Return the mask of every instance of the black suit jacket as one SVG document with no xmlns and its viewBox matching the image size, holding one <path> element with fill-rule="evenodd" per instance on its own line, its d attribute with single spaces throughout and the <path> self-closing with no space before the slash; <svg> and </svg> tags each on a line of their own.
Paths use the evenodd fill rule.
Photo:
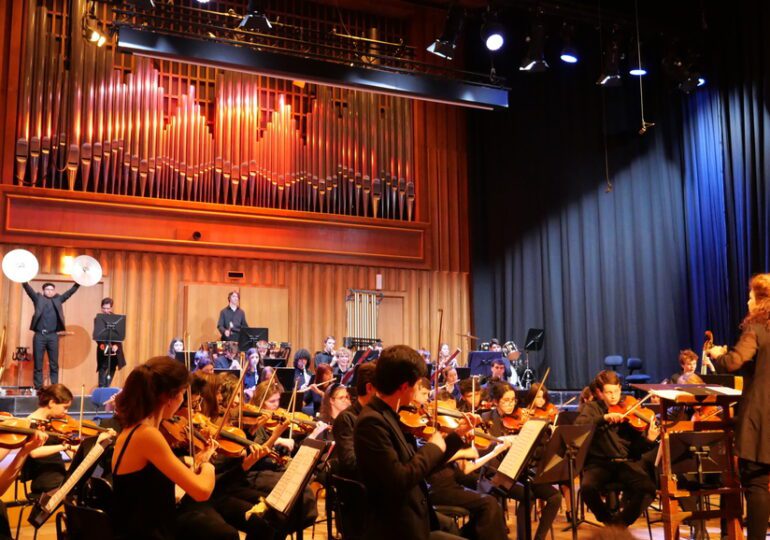
<svg viewBox="0 0 770 540">
<path fill-rule="evenodd" d="M 354 444 L 360 478 L 367 488 L 367 539 L 381 540 L 426 540 L 432 528 L 433 518 L 425 480 L 432 471 L 444 462 L 444 453 L 434 444 L 426 444 L 418 449 L 408 442 L 398 423 L 398 418 L 391 408 L 376 396 L 361 412 L 355 425 Z M 447 438 L 460 439 L 453 434 Z"/>
<path fill-rule="evenodd" d="M 80 285 L 76 283 L 69 289 L 62 294 L 56 294 L 51 299 L 57 318 L 57 323 L 56 332 L 65 331 L 65 325 L 63 308 L 62 304 L 70 298 L 78 289 Z M 42 315 L 43 304 L 46 300 L 45 296 L 41 293 L 36 291 L 27 283 L 23 283 L 23 288 L 34 304 L 35 310 L 29 329 L 35 331 L 39 320 Z"/>
</svg>

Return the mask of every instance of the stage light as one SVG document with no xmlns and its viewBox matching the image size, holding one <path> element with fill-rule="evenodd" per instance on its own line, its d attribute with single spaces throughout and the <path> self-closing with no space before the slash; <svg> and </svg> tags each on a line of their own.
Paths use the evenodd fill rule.
<svg viewBox="0 0 770 540">
<path fill-rule="evenodd" d="M 533 72 L 542 72 L 547 70 L 549 66 L 544 57 L 545 28 L 541 21 L 537 20 L 533 24 L 530 34 L 527 38 L 529 45 L 527 54 L 521 64 L 519 70 Z"/>
<path fill-rule="evenodd" d="M 272 29 L 272 25 L 263 9 L 260 8 L 258 0 L 249 0 L 246 14 L 238 25 L 238 29 L 245 30 L 268 31 Z"/>
<path fill-rule="evenodd" d="M 609 45 L 602 51 L 603 57 L 603 64 L 602 71 L 597 81 L 597 85 L 608 87 L 613 86 L 619 86 L 621 82 L 620 67 L 619 69 L 620 51 L 618 41 L 613 32 Z"/>
<path fill-rule="evenodd" d="M 564 22 L 562 29 L 562 37 L 563 45 L 560 58 L 564 63 L 575 64 L 580 60 L 576 49 L 573 44 L 574 27 Z"/>
<path fill-rule="evenodd" d="M 700 87 L 705 85 L 706 83 L 706 79 L 703 77 L 698 77 L 698 82 L 697 86 Z"/>
<path fill-rule="evenodd" d="M 97 47 L 101 47 L 107 42 L 107 36 L 100 30 L 100 21 L 91 13 L 89 13 L 83 17 L 83 35 L 88 41 L 97 45 Z"/>
<path fill-rule="evenodd" d="M 499 21 L 497 13 L 488 9 L 484 16 L 484 20 L 481 29 L 481 37 L 489 51 L 498 51 L 504 44 L 504 27 Z"/>
<path fill-rule="evenodd" d="M 428 46 L 426 50 L 431 53 L 449 60 L 453 58 L 454 51 L 464 23 L 464 14 L 461 8 L 459 8 L 452 4 L 449 9 L 442 33 L 435 41 Z"/>
</svg>

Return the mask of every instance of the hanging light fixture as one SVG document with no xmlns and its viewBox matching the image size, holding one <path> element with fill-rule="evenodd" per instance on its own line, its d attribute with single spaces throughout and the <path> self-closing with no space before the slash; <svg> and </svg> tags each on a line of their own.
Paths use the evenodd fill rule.
<svg viewBox="0 0 770 540">
<path fill-rule="evenodd" d="M 620 63 L 620 48 L 615 28 L 611 32 L 609 43 L 602 51 L 602 70 L 596 84 L 600 86 L 610 87 L 611 86 L 618 86 L 621 84 Z"/>
<path fill-rule="evenodd" d="M 545 27 L 538 16 L 534 21 L 529 36 L 526 38 L 529 45 L 527 53 L 522 62 L 519 68 L 520 71 L 539 72 L 543 72 L 550 68 L 544 57 L 545 33 Z"/>
<path fill-rule="evenodd" d="M 574 34 L 574 26 L 570 25 L 565 22 L 562 28 L 562 50 L 560 54 L 560 59 L 564 62 L 570 64 L 576 64 L 579 60 L 579 56 L 573 42 Z"/>
<path fill-rule="evenodd" d="M 442 33 L 436 40 L 428 46 L 426 50 L 431 53 L 448 60 L 452 59 L 464 22 L 464 14 L 462 9 L 453 4 L 449 8 Z"/>
<path fill-rule="evenodd" d="M 483 18 L 483 23 L 481 29 L 481 37 L 488 50 L 493 52 L 499 50 L 504 44 L 505 40 L 504 27 L 499 21 L 498 13 L 494 11 L 488 6 Z"/>
</svg>

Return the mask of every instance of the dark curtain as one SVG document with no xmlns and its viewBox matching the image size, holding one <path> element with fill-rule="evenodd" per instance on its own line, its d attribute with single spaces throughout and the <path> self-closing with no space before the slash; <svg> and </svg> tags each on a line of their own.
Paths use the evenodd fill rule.
<svg viewBox="0 0 770 540">
<path fill-rule="evenodd" d="M 736 12 L 723 5 L 710 31 L 715 62 L 710 89 L 683 97 L 654 69 L 645 82 L 645 114 L 656 126 L 640 137 L 638 79 L 626 80 L 622 88 L 602 90 L 593 85 L 599 67 L 588 62 L 568 69 L 557 65 L 548 73 L 513 77 L 509 112 L 469 113 L 473 261 L 472 272 L 475 333 L 482 338 L 514 339 L 520 347 L 529 327 L 545 328 L 545 348 L 529 357 L 536 369 L 551 366 L 550 384 L 554 387 L 583 387 L 603 365 L 603 358 L 610 354 L 641 357 L 654 381 L 677 371 L 677 353 L 682 348 L 700 349 L 705 328 L 714 330 L 718 342 L 732 340 L 745 311 L 746 285 L 751 273 L 768 270 L 768 212 L 767 61 L 768 8 L 759 2 L 744 2 Z M 609 165 L 613 191 L 605 191 L 602 110 L 606 112 Z M 727 60 L 730 53 L 737 53 L 738 63 Z"/>
</svg>

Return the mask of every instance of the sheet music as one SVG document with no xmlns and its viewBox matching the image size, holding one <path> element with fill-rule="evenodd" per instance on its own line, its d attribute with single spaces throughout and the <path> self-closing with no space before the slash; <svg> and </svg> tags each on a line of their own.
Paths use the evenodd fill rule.
<svg viewBox="0 0 770 540">
<path fill-rule="evenodd" d="M 498 472 L 503 474 L 512 480 L 516 480 L 524 467 L 532 449 L 547 425 L 547 421 L 538 419 L 529 419 L 523 426 L 518 436 L 515 437 L 511 446 L 502 462 L 498 468 Z"/>
<path fill-rule="evenodd" d="M 104 445 L 96 443 L 93 447 L 63 485 L 53 494 L 45 506 L 44 509 L 49 513 L 53 512 L 64 499 L 71 490 L 81 479 L 87 470 L 101 457 L 105 450 Z"/>
<path fill-rule="evenodd" d="M 680 398 L 686 397 L 690 398 L 694 395 L 686 390 L 672 389 L 657 389 L 649 391 L 651 394 L 666 400 L 675 401 L 675 402 Z M 723 386 L 715 385 L 708 385 L 703 387 L 712 393 L 712 395 L 731 396 L 741 397 L 743 391 Z"/>
<path fill-rule="evenodd" d="M 295 456 L 291 460 L 288 467 L 266 499 L 268 505 L 284 515 L 288 513 L 292 504 L 299 493 L 299 489 L 303 486 L 305 480 L 312 471 L 316 464 L 320 455 L 320 450 L 306 445 L 302 445 Z"/>
</svg>

